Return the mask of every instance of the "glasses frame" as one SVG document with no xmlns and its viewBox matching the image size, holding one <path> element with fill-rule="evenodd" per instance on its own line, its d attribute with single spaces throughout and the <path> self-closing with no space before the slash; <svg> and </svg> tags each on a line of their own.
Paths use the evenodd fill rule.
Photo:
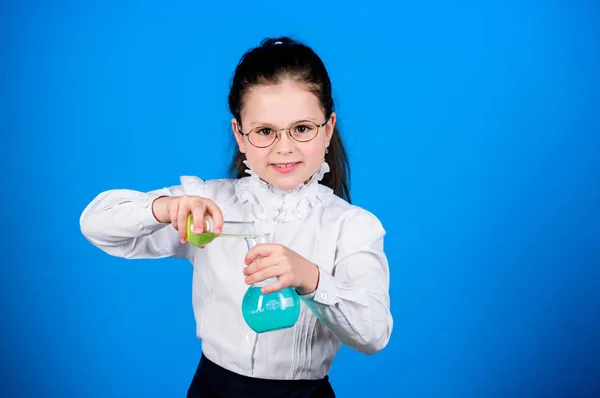
<svg viewBox="0 0 600 398">
<path fill-rule="evenodd" d="M 246 133 L 241 130 L 238 125 L 238 132 L 243 136 L 248 137 L 248 142 L 253 146 L 257 148 L 267 148 L 273 145 L 277 140 L 281 138 L 280 132 L 285 130 L 288 136 L 295 141 L 300 143 L 304 143 L 309 142 L 315 139 L 319 134 L 320 128 L 326 126 L 329 121 L 329 117 L 324 123 L 320 124 L 310 120 L 299 120 L 294 122 L 287 127 L 279 129 L 274 131 L 275 135 L 275 139 L 268 145 L 264 146 L 258 146 L 251 142 L 249 135 L 256 130 L 264 128 L 265 127 L 257 127 L 253 129 Z M 317 128 L 316 134 L 311 138 L 309 140 L 303 141 L 298 140 L 292 135 L 291 130 L 292 126 L 303 122 L 309 122 L 315 124 Z"/>
</svg>

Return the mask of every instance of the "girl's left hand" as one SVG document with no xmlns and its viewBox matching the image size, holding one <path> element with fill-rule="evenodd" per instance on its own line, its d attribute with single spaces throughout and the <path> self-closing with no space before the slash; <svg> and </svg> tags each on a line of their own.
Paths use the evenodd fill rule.
<svg viewBox="0 0 600 398">
<path fill-rule="evenodd" d="M 267 286 L 263 286 L 261 290 L 263 294 L 274 292 L 289 286 L 295 287 L 299 294 L 303 295 L 313 292 L 317 287 L 319 276 L 319 271 L 318 267 L 297 253 L 279 244 L 259 244 L 250 249 L 245 256 L 245 262 L 246 266 L 242 272 L 246 275 L 245 282 L 249 284 L 260 282 L 271 277 L 278 277 L 278 282 Z"/>
</svg>

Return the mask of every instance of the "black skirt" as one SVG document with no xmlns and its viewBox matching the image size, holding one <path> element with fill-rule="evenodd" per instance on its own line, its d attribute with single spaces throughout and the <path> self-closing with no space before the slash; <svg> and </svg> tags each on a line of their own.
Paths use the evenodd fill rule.
<svg viewBox="0 0 600 398">
<path fill-rule="evenodd" d="M 329 382 L 328 376 L 318 380 L 272 380 L 249 377 L 232 372 L 217 365 L 203 355 L 202 356 L 197 369 L 187 393 L 187 398 L 290 398 L 335 398 L 334 392 Z"/>
</svg>

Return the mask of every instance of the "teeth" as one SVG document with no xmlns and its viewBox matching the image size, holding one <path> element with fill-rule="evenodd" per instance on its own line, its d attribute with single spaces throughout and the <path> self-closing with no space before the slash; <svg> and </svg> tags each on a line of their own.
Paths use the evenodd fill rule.
<svg viewBox="0 0 600 398">
<path fill-rule="evenodd" d="M 275 166 L 282 168 L 287 168 L 292 166 L 296 164 L 294 163 L 290 164 L 275 164 Z"/>
</svg>

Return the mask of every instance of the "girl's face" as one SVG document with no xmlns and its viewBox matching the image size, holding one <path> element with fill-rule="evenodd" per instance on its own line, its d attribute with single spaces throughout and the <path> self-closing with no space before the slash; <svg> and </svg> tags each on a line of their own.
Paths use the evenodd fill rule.
<svg viewBox="0 0 600 398">
<path fill-rule="evenodd" d="M 296 135 L 308 134 L 312 135 L 305 125 L 295 123 L 299 121 L 313 121 L 317 126 L 325 123 L 325 118 L 317 97 L 301 85 L 291 80 L 287 79 L 276 85 L 263 85 L 255 87 L 247 94 L 241 117 L 244 136 L 241 134 L 236 119 L 232 119 L 232 127 L 240 151 L 245 154 L 251 168 L 265 181 L 282 190 L 292 190 L 310 179 L 319 169 L 324 159 L 326 149 L 329 145 L 337 117 L 334 112 L 325 126 L 319 127 L 316 136 L 308 142 L 298 142 L 291 137 L 286 129 L 293 125 Z M 259 148 L 253 145 L 259 140 L 270 141 L 264 137 L 274 137 L 276 131 L 278 136 L 273 144 L 265 148 Z M 245 134 L 256 131 L 249 137 Z"/>
</svg>

